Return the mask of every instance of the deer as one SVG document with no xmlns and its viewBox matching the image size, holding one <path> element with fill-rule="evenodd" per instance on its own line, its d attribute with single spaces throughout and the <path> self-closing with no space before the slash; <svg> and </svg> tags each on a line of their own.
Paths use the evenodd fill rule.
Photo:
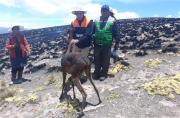
<svg viewBox="0 0 180 118">
<path fill-rule="evenodd" d="M 62 101 L 64 97 L 64 92 L 67 73 L 68 74 L 72 75 L 67 79 L 71 81 L 72 81 L 73 95 L 75 99 L 76 97 L 74 87 L 75 86 L 76 86 L 78 90 L 79 90 L 81 94 L 83 99 L 82 100 L 82 104 L 80 110 L 80 114 L 83 115 L 83 110 L 85 107 L 87 102 L 86 101 L 87 95 L 82 86 L 80 82 L 80 78 L 83 72 L 85 72 L 87 79 L 89 80 L 93 87 L 98 97 L 99 102 L 98 103 L 97 105 L 101 103 L 102 102 L 100 98 L 100 96 L 98 90 L 95 85 L 91 77 L 91 64 L 89 58 L 81 55 L 80 53 L 71 51 L 71 46 L 72 46 L 69 42 L 68 48 L 65 54 L 62 56 L 61 60 L 62 74 L 63 78 L 62 89 L 60 97 L 59 96 L 60 101 Z M 69 30 L 69 32 L 68 41 L 72 40 L 72 30 Z"/>
</svg>

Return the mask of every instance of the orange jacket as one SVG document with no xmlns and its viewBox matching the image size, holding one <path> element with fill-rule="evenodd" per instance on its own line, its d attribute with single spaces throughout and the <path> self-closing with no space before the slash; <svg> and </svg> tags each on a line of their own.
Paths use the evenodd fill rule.
<svg viewBox="0 0 180 118">
<path fill-rule="evenodd" d="M 23 35 L 20 39 L 20 43 L 19 41 L 20 44 L 20 48 L 22 52 L 22 56 L 24 57 L 27 56 L 28 53 L 30 53 L 30 47 L 25 37 Z M 15 47 L 15 42 L 16 42 L 14 38 L 9 38 L 9 39 L 6 44 L 6 48 L 8 49 L 10 56 L 10 58 L 16 58 Z"/>
<path fill-rule="evenodd" d="M 87 28 L 90 21 L 86 16 L 85 16 L 80 26 L 79 23 L 77 19 L 73 20 L 71 23 L 74 28 L 77 27 L 82 27 Z"/>
<path fill-rule="evenodd" d="M 73 30 L 73 39 L 78 39 L 79 41 L 80 42 L 76 43 L 76 46 L 82 49 L 88 47 L 90 47 L 92 39 L 93 25 L 93 21 L 88 19 L 86 16 L 84 16 L 82 21 L 80 22 L 76 19 L 74 19 L 71 23 L 71 27 Z"/>
</svg>

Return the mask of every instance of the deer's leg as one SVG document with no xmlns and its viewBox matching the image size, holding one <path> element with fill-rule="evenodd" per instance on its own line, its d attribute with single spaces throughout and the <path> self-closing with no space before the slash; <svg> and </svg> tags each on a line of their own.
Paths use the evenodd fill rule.
<svg viewBox="0 0 180 118">
<path fill-rule="evenodd" d="M 62 87 L 62 91 L 60 97 L 59 96 L 60 101 L 62 101 L 64 96 L 64 91 L 66 78 L 67 73 L 65 72 L 61 73 L 63 74 L 63 80 Z"/>
<path fill-rule="evenodd" d="M 91 67 L 89 66 L 85 71 L 85 72 L 87 76 L 90 81 L 90 82 L 93 86 L 98 97 L 99 101 L 98 105 L 99 104 L 102 102 L 100 98 L 100 96 L 98 90 L 95 85 L 91 77 Z"/>
<path fill-rule="evenodd" d="M 77 77 L 73 78 L 73 81 L 76 86 L 82 95 L 83 99 L 81 108 L 81 112 L 80 110 L 81 114 L 83 114 L 83 109 L 85 108 L 86 104 L 86 99 L 87 95 L 84 90 L 80 82 L 79 77 L 80 76 L 75 76 Z"/>
<path fill-rule="evenodd" d="M 74 78 L 71 78 L 73 77 L 69 78 L 70 79 L 73 90 L 73 94 L 74 100 L 76 98 L 74 86 L 74 83 L 72 79 Z"/>
</svg>

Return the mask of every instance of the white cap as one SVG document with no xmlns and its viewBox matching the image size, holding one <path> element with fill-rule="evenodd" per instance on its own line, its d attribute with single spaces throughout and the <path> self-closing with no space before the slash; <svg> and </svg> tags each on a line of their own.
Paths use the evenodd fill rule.
<svg viewBox="0 0 180 118">
<path fill-rule="evenodd" d="M 84 13 L 84 15 L 87 11 L 81 7 L 76 7 L 72 12 L 72 14 L 80 13 Z"/>
</svg>

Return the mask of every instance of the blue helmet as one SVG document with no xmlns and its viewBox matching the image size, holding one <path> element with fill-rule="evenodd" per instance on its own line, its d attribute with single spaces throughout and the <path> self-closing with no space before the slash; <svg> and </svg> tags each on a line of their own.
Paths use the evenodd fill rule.
<svg viewBox="0 0 180 118">
<path fill-rule="evenodd" d="M 108 5 L 104 5 L 101 7 L 101 11 L 104 10 L 110 11 L 110 9 Z"/>
</svg>

